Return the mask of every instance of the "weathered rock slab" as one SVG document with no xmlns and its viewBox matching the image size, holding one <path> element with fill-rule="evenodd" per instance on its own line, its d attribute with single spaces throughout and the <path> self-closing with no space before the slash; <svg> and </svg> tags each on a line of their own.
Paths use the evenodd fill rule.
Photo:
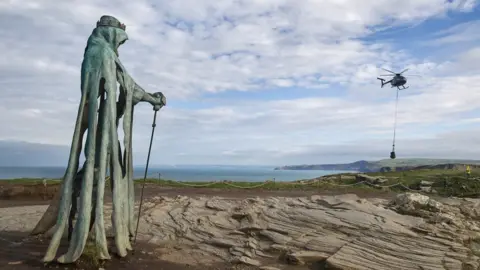
<svg viewBox="0 0 480 270">
<path fill-rule="evenodd" d="M 473 253 L 471 246 L 467 247 L 463 242 L 479 232 L 475 212 L 459 207 L 478 203 L 454 198 L 456 205 L 442 203 L 420 194 L 408 193 L 401 194 L 391 202 L 374 199 L 362 199 L 352 194 L 337 196 L 312 196 L 308 198 L 277 198 L 236 200 L 217 198 L 183 198 L 175 200 L 166 200 L 146 211 L 143 219 L 148 230 L 142 230 L 142 238 L 151 239 L 159 236 L 184 243 L 202 243 L 210 245 L 209 255 L 218 256 L 213 250 L 226 250 L 221 259 L 255 265 L 267 258 L 283 258 L 285 263 L 302 264 L 324 261 L 326 265 L 340 269 L 431 269 L 461 269 L 466 265 L 476 266 L 480 260 Z"/>
<path fill-rule="evenodd" d="M 478 210 L 479 200 L 451 198 L 438 200 L 419 194 L 407 193 L 398 195 L 393 201 L 378 199 L 362 199 L 352 194 L 336 196 L 316 196 L 296 198 L 273 197 L 269 198 L 252 198 L 241 200 L 221 198 L 191 198 L 180 196 L 173 198 L 154 198 L 145 203 L 139 230 L 139 239 L 159 245 L 158 256 L 165 260 L 177 260 L 184 258 L 186 263 L 206 264 L 210 262 L 228 261 L 266 268 L 280 265 L 293 264 L 299 265 L 319 263 L 335 269 L 386 269 L 390 270 L 419 269 L 478 269 L 480 262 L 480 227 Z M 19 230 L 28 231 L 37 222 L 46 206 L 0 209 L 0 228 L 4 230 Z M 110 226 L 110 216 L 105 216 L 106 226 Z"/>
</svg>

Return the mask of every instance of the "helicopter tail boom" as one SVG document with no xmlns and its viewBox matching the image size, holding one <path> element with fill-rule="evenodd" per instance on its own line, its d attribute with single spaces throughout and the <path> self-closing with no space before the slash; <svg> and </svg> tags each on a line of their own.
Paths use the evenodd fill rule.
<svg viewBox="0 0 480 270">
<path fill-rule="evenodd" d="M 392 80 L 385 82 L 385 79 L 377 77 L 377 79 L 381 81 L 381 87 L 383 88 L 384 85 L 390 83 L 391 81 Z"/>
</svg>

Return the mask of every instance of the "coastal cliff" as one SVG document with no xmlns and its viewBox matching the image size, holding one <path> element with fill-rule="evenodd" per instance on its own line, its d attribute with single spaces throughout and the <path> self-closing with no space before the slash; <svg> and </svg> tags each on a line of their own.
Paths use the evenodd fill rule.
<svg viewBox="0 0 480 270">
<path fill-rule="evenodd" d="M 364 172 L 364 173 L 373 172 L 404 171 L 416 169 L 463 169 L 466 165 L 470 165 L 472 169 L 480 167 L 480 161 L 476 160 L 458 160 L 436 159 L 397 159 L 395 160 L 365 161 L 366 160 L 357 161 L 352 163 L 336 164 L 322 164 L 300 165 L 290 165 L 274 168 L 274 170 L 318 170 L 341 171 Z"/>
<path fill-rule="evenodd" d="M 293 165 L 278 167 L 274 170 L 314 170 L 345 171 L 369 172 L 376 172 L 381 168 L 373 162 L 370 162 L 362 160 L 357 162 L 342 164 L 324 164 L 302 165 Z"/>
</svg>

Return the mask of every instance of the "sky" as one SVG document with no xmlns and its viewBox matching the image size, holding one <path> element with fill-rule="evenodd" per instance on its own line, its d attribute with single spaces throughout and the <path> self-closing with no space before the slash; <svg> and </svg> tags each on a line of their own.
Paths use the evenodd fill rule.
<svg viewBox="0 0 480 270">
<path fill-rule="evenodd" d="M 392 147 L 396 89 L 388 87 L 381 88 L 376 76 L 385 73 L 381 68 L 399 71 L 409 68 L 406 73 L 409 89 L 399 93 L 396 150 L 397 158 L 454 158 L 479 159 L 480 132 L 480 0 L 225 0 L 126 1 L 2 0 L 0 4 L 0 125 L 0 165 L 31 166 L 66 165 L 80 96 L 80 68 L 87 39 L 101 15 L 113 15 L 125 24 L 129 40 L 119 48 L 120 60 L 137 83 L 149 92 L 163 92 L 168 103 L 158 114 L 150 164 L 188 164 L 275 165 L 347 162 L 388 158 Z M 151 105 L 141 102 L 135 109 L 133 144 L 135 164 L 144 164 L 149 143 L 153 113 Z"/>
</svg>

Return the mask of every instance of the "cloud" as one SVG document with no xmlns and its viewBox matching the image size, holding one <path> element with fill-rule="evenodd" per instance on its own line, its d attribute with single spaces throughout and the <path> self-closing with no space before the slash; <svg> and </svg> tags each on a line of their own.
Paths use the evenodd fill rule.
<svg viewBox="0 0 480 270">
<path fill-rule="evenodd" d="M 120 58 L 136 81 L 150 92 L 163 91 L 170 104 L 159 113 L 153 163 L 297 163 L 299 159 L 311 164 L 322 158 L 349 157 L 344 146 L 358 144 L 364 147 L 349 155 L 374 157 L 377 150 L 366 146 L 367 142 L 374 145 L 390 141 L 393 123 L 395 92 L 389 88 L 380 89 L 375 79 L 380 67 L 398 70 L 409 67 L 412 73 L 422 73 L 422 79 L 409 78 L 412 90 L 401 93 L 399 108 L 399 137 L 419 144 L 440 143 L 435 138 L 444 131 L 438 129 L 461 129 L 458 123 L 477 110 L 480 103 L 478 74 L 459 74 L 460 67 L 467 67 L 478 52 L 474 49 L 453 55 L 446 61 L 425 60 L 409 51 L 396 49 L 395 41 L 375 41 L 375 31 L 394 27 L 416 25 L 428 19 L 440 19 L 451 13 L 471 12 L 478 3 L 474 1 L 413 0 L 407 1 L 294 1 L 290 0 L 246 1 L 123 1 L 110 2 L 89 0 L 74 4 L 67 1 L 30 1 L 0 3 L 0 23 L 10 26 L 0 30 L 0 48 L 5 55 L 0 61 L 0 125 L 0 140 L 66 146 L 70 144 L 80 94 L 79 73 L 84 47 L 96 21 L 104 14 L 112 14 L 126 24 L 129 41 L 120 48 Z M 137 153 L 135 163 L 142 163 L 148 146 L 152 114 L 149 105 L 141 104 L 136 108 L 134 142 Z M 437 42 L 449 43 L 473 40 L 475 21 L 450 28 L 434 36 Z M 267 91 L 272 95 L 259 99 L 241 98 Z M 412 148 L 405 153 L 422 154 Z M 425 150 L 425 154 L 444 154 Z"/>
<path fill-rule="evenodd" d="M 351 162 L 359 160 L 376 160 L 388 158 L 391 150 L 391 140 L 383 139 L 368 138 L 358 140 L 333 143 L 317 143 L 298 146 L 263 148 L 248 146 L 237 149 L 234 146 L 231 150 L 219 151 L 221 147 L 213 147 L 212 151 L 205 151 L 197 148 L 193 149 L 187 149 L 186 153 L 176 151 L 173 155 L 167 152 L 176 149 L 177 145 L 165 144 L 161 147 L 156 147 L 152 153 L 153 164 L 214 164 L 225 164 L 225 159 L 230 164 L 269 165 L 274 166 L 292 164 L 333 163 Z M 397 141 L 396 150 L 398 157 L 423 158 L 469 159 L 478 159 L 478 150 L 480 143 L 477 135 L 480 129 L 470 129 L 472 130 L 440 133 L 432 137 L 404 139 Z M 11 141 L 0 141 L 0 163 L 4 166 L 65 166 L 68 159 L 68 147 L 64 146 L 37 144 Z M 135 155 L 138 165 L 143 165 L 146 157 L 145 152 L 136 152 Z M 252 140 L 251 136 L 248 140 Z"/>
<path fill-rule="evenodd" d="M 476 30 L 480 25 L 480 20 L 476 20 L 474 21 L 470 21 L 463 23 L 458 24 L 439 32 L 435 33 L 436 38 L 429 42 L 429 45 L 442 46 L 454 43 L 463 42 L 467 42 L 476 41 L 480 40 L 480 34 Z"/>
<path fill-rule="evenodd" d="M 64 166 L 67 164 L 69 148 L 66 146 L 39 144 L 17 141 L 0 141 L 0 162 L 1 166 Z"/>
</svg>

